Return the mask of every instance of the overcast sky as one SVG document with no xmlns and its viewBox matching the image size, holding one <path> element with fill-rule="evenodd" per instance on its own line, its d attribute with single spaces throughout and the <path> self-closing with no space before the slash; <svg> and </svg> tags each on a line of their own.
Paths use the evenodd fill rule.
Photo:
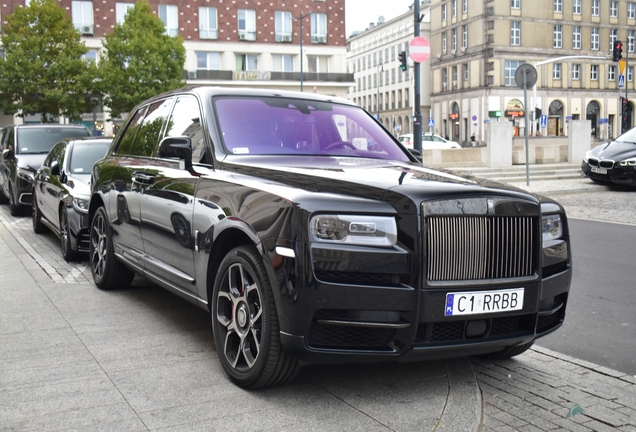
<svg viewBox="0 0 636 432">
<path fill-rule="evenodd" d="M 413 0 L 345 0 L 345 23 L 346 37 L 349 37 L 353 31 L 358 30 L 362 31 L 368 27 L 371 22 L 377 22 L 379 16 L 383 15 L 387 21 L 408 11 L 408 7 L 413 4 Z"/>
</svg>

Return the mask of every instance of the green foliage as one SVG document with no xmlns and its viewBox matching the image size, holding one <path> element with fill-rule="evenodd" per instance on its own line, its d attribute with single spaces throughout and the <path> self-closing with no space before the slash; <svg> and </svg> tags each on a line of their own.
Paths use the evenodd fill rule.
<svg viewBox="0 0 636 432">
<path fill-rule="evenodd" d="M 106 51 L 100 62 L 101 79 L 104 84 L 105 104 L 110 107 L 112 117 L 118 117 L 123 113 L 128 112 L 136 105 L 146 99 L 166 91 L 178 88 L 184 85 L 182 77 L 185 60 L 185 50 L 181 36 L 171 37 L 165 34 L 164 24 L 152 11 L 150 4 L 145 0 L 141 0 L 128 10 L 123 24 L 115 26 L 113 32 L 105 35 L 104 47 Z"/>
<path fill-rule="evenodd" d="M 79 33 L 74 27 L 64 8 L 60 7 L 55 0 L 31 0 L 29 7 L 16 7 L 14 12 L 6 17 L 7 23 L 3 29 L 2 44 L 5 50 L 5 59 L 0 59 L 0 109 L 6 114 L 42 114 L 42 122 L 52 121 L 59 115 L 66 116 L 73 120 L 78 119 L 81 113 L 90 112 L 92 108 L 90 99 L 85 96 L 93 92 L 97 76 L 97 68 L 93 62 L 88 62 L 82 57 L 88 50 L 82 41 Z"/>
</svg>

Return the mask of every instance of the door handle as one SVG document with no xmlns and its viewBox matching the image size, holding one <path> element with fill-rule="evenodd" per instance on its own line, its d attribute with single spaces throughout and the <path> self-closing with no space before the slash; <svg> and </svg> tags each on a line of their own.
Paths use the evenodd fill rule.
<svg viewBox="0 0 636 432">
<path fill-rule="evenodd" d="M 132 176 L 132 180 L 135 182 L 143 184 L 150 184 L 154 183 L 155 177 L 155 175 L 138 172 L 134 172 Z"/>
</svg>

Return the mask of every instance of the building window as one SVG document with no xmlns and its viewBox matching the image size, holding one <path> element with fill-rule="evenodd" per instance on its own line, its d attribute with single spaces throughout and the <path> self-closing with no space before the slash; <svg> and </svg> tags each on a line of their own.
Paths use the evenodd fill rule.
<svg viewBox="0 0 636 432">
<path fill-rule="evenodd" d="M 93 5 L 92 1 L 72 1 L 72 14 L 73 26 L 77 29 L 83 34 L 93 34 Z"/>
<path fill-rule="evenodd" d="M 592 0 L 591 7 L 591 12 L 592 16 L 598 16 L 600 15 L 600 11 L 599 0 Z"/>
<path fill-rule="evenodd" d="M 457 16 L 457 0 L 452 0 L 451 5 L 451 13 L 453 18 Z"/>
<path fill-rule="evenodd" d="M 616 68 L 612 65 L 611 64 L 608 68 L 608 80 L 611 81 L 615 81 Z"/>
<path fill-rule="evenodd" d="M 447 36 L 445 32 L 443 33 L 442 34 L 442 53 L 445 54 L 446 54 L 447 50 Z"/>
<path fill-rule="evenodd" d="M 515 73 L 517 69 L 524 61 L 505 61 L 505 86 L 516 86 Z"/>
<path fill-rule="evenodd" d="M 396 73 L 395 69 L 392 69 L 391 72 L 391 83 L 395 83 L 395 79 Z"/>
<path fill-rule="evenodd" d="M 511 0 L 511 9 L 520 9 L 521 0 Z"/>
<path fill-rule="evenodd" d="M 457 48 L 457 34 L 456 30 L 458 29 L 452 29 L 451 34 L 451 50 L 454 52 L 456 52 Z"/>
<path fill-rule="evenodd" d="M 116 3 L 116 23 L 121 25 L 124 22 L 126 13 L 127 13 L 128 9 L 134 7 L 134 3 Z"/>
<path fill-rule="evenodd" d="M 285 54 L 273 54 L 272 57 L 273 66 L 273 70 L 279 72 L 293 72 L 293 56 Z"/>
<path fill-rule="evenodd" d="M 377 53 L 374 53 L 373 56 L 373 66 L 376 67 L 377 65 Z"/>
<path fill-rule="evenodd" d="M 573 29 L 573 37 L 572 41 L 573 45 L 572 48 L 575 49 L 581 49 L 581 26 L 574 26 Z"/>
<path fill-rule="evenodd" d="M 618 18 L 618 2 L 616 1 L 611 1 L 610 4 L 610 17 L 616 18 L 617 16 Z"/>
<path fill-rule="evenodd" d="M 634 81 L 633 80 L 633 67 L 627 67 L 627 78 L 628 82 Z"/>
<path fill-rule="evenodd" d="M 562 48 L 562 25 L 554 25 L 553 30 L 553 48 Z"/>
<path fill-rule="evenodd" d="M 178 11 L 176 5 L 158 5 L 159 13 L 159 17 L 164 24 L 166 34 L 173 37 L 178 35 Z"/>
<path fill-rule="evenodd" d="M 468 34 L 467 25 L 463 25 L 462 28 L 462 46 L 463 48 L 467 48 L 468 42 L 467 44 L 468 38 Z"/>
<path fill-rule="evenodd" d="M 635 31 L 633 30 L 628 30 L 628 48 L 627 46 L 628 52 L 634 52 L 634 43 Z"/>
<path fill-rule="evenodd" d="M 327 18 L 326 14 L 311 14 L 311 43 L 327 43 Z"/>
<path fill-rule="evenodd" d="M 199 7 L 199 37 L 202 39 L 218 39 L 217 9 L 210 7 Z"/>
<path fill-rule="evenodd" d="M 627 6 L 627 17 L 631 19 L 635 19 L 636 17 L 636 3 L 632 2 L 629 2 Z"/>
<path fill-rule="evenodd" d="M 553 74 L 552 78 L 556 80 L 560 80 L 561 78 L 561 64 L 559 63 L 554 63 L 553 65 L 553 69 L 552 74 Z"/>
<path fill-rule="evenodd" d="M 442 91 L 447 90 L 448 76 L 447 68 L 443 68 L 442 71 Z"/>
<path fill-rule="evenodd" d="M 598 79 L 598 65 L 591 65 L 590 75 L 590 79 L 593 81 L 597 81 Z"/>
<path fill-rule="evenodd" d="M 82 57 L 86 62 L 90 62 L 97 63 L 98 55 L 96 50 L 88 50 Z M 4 58 L 4 52 L 2 52 L 1 58 Z"/>
<path fill-rule="evenodd" d="M 275 14 L 275 40 L 278 42 L 292 42 L 292 17 L 291 12 L 280 12 L 276 11 Z"/>
<path fill-rule="evenodd" d="M 610 32 L 610 48 L 609 46 L 610 51 L 613 49 L 614 43 L 618 38 L 618 30 L 616 29 L 611 29 Z"/>
<path fill-rule="evenodd" d="M 494 30 L 495 26 L 494 25 L 494 21 L 486 21 L 486 30 Z"/>
<path fill-rule="evenodd" d="M 329 73 L 328 64 L 329 57 L 327 56 L 308 56 L 308 71 L 318 73 Z"/>
<path fill-rule="evenodd" d="M 465 63 L 467 64 L 463 64 L 463 78 L 466 82 L 467 81 L 469 80 L 469 64 Z"/>
<path fill-rule="evenodd" d="M 519 46 L 520 44 L 520 32 L 521 22 L 519 21 L 511 21 L 511 43 L 510 41 L 511 46 Z"/>
<path fill-rule="evenodd" d="M 445 21 L 447 20 L 447 6 L 448 5 L 444 4 L 442 6 L 442 20 Z"/>
<path fill-rule="evenodd" d="M 573 14 L 578 15 L 582 14 L 581 13 L 581 0 L 573 0 Z"/>
<path fill-rule="evenodd" d="M 572 80 L 579 80 L 580 78 L 580 65 L 578 64 L 573 64 L 572 67 Z"/>
<path fill-rule="evenodd" d="M 197 65 L 197 70 L 220 70 L 220 57 L 221 57 L 219 52 L 202 52 L 196 51 Z"/>
<path fill-rule="evenodd" d="M 591 50 L 599 50 L 599 28 L 592 28 L 591 31 Z"/>
<path fill-rule="evenodd" d="M 239 40 L 256 41 L 255 18 L 255 10 L 239 9 L 238 12 L 238 32 Z"/>
<path fill-rule="evenodd" d="M 256 71 L 258 66 L 257 61 L 257 55 L 253 54 L 236 54 L 236 70 L 241 71 Z"/>
<path fill-rule="evenodd" d="M 465 15 L 468 11 L 468 0 L 463 0 L 462 7 L 462 11 Z"/>
<path fill-rule="evenodd" d="M 562 13 L 562 0 L 554 0 L 554 9 L 553 9 L 555 13 Z"/>
</svg>

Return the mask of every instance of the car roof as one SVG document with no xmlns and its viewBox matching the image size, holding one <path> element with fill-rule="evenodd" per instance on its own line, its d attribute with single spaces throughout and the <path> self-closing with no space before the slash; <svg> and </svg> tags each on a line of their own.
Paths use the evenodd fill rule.
<svg viewBox="0 0 636 432">
<path fill-rule="evenodd" d="M 85 125 L 71 124 L 46 123 L 41 123 L 37 124 L 31 124 L 13 125 L 14 127 L 19 128 L 79 128 L 86 129 Z"/>
</svg>

